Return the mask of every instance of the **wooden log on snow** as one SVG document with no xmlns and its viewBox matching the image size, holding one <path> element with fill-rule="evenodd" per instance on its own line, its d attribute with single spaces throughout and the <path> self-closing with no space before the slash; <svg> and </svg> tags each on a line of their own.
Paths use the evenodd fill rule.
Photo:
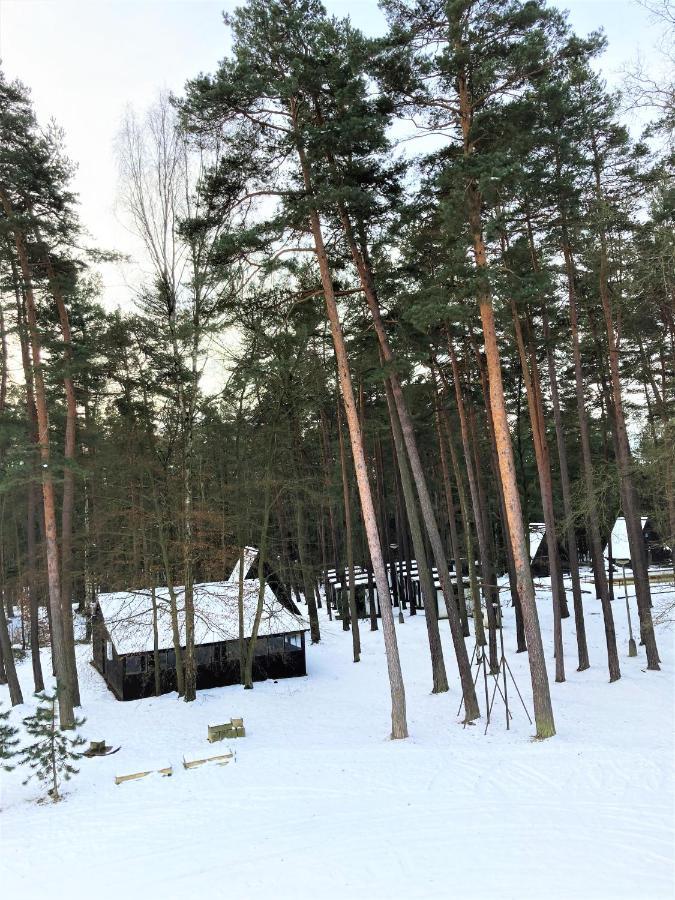
<svg viewBox="0 0 675 900">
<path fill-rule="evenodd" d="M 183 754 L 183 765 L 185 769 L 191 769 L 209 763 L 214 763 L 220 765 L 225 765 L 234 760 L 235 756 L 234 751 L 227 746 L 222 748 L 220 752 L 216 754 L 209 754 L 209 751 L 203 749 Z"/>
<path fill-rule="evenodd" d="M 119 774 L 115 776 L 115 784 L 118 785 L 125 782 L 140 779 L 148 775 L 156 773 L 165 776 L 171 776 L 173 771 L 171 764 L 168 762 L 160 766 L 153 765 L 140 767 L 135 771 L 124 774 Z"/>
</svg>

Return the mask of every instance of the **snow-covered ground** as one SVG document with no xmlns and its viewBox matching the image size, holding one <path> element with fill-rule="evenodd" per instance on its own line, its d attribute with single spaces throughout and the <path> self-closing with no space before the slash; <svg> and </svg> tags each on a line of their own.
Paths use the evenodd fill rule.
<svg viewBox="0 0 675 900">
<path fill-rule="evenodd" d="M 178 701 L 175 695 L 124 703 L 115 700 L 89 662 L 89 647 L 79 647 L 85 735 L 122 748 L 115 756 L 81 760 L 81 772 L 66 788 L 66 799 L 57 805 L 36 803 L 39 785 L 22 786 L 20 771 L 1 775 L 0 881 L 2 897 L 80 900 L 159 897 L 321 900 L 433 900 L 439 898 L 522 900 L 658 900 L 673 897 L 674 747 L 673 630 L 661 625 L 658 635 L 663 664 L 661 673 L 646 672 L 643 649 L 637 659 L 628 659 L 625 605 L 618 598 L 614 605 L 623 677 L 616 685 L 607 682 L 600 603 L 584 595 L 592 669 L 576 673 L 573 619 L 564 621 L 567 683 L 551 685 L 558 736 L 545 742 L 531 741 L 533 730 L 516 700 L 511 731 L 505 729 L 503 705 L 497 707 L 487 736 L 482 722 L 465 729 L 456 715 L 460 695 L 447 624 L 441 622 L 451 693 L 432 696 L 424 617 L 409 618 L 397 628 L 406 687 L 410 739 L 389 741 L 389 698 L 381 633 L 362 628 L 363 662 L 351 663 L 351 636 L 323 617 L 321 645 L 308 648 L 308 678 L 258 684 L 249 692 L 236 686 L 201 692 L 193 705 Z M 182 753 L 206 747 L 207 724 L 243 715 L 248 737 L 230 743 L 238 753 L 234 765 L 183 770 Z M 506 655 L 531 711 L 530 685 L 524 655 L 516 655 L 512 609 L 505 610 Z M 160 764 L 168 758 L 175 768 L 172 778 L 156 776 L 115 786 L 114 775 L 149 760 Z M 552 673 L 550 599 L 540 591 L 540 617 Z M 25 695 L 30 698 L 30 661 L 20 666 Z M 31 710 L 29 702 L 12 713 L 16 723 Z M 9 692 L 2 686 L 0 696 L 6 709 Z"/>
</svg>

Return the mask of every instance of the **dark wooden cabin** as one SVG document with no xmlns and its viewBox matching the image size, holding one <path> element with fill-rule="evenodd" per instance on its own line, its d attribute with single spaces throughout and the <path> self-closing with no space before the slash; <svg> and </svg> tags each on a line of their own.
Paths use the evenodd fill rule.
<svg viewBox="0 0 675 900">
<path fill-rule="evenodd" d="M 632 569 L 631 551 L 625 518 L 620 516 L 616 519 L 609 539 L 604 550 L 605 559 L 609 560 L 611 551 L 611 561 L 615 569 L 625 565 Z M 664 544 L 657 530 L 653 519 L 643 516 L 641 520 L 642 532 L 648 565 L 666 566 L 672 563 L 672 549 Z"/>
<path fill-rule="evenodd" d="M 168 588 L 156 588 L 135 591 L 100 594 L 95 604 L 92 619 L 92 662 L 118 700 L 129 700 L 152 696 L 155 692 L 155 630 L 160 677 L 160 694 L 176 690 L 176 664 Z M 238 584 L 220 582 L 194 585 L 195 629 L 195 649 L 197 672 L 197 690 L 239 683 Z M 278 600 L 270 588 L 266 587 L 262 614 L 254 653 L 253 680 L 279 679 L 306 675 L 305 634 L 307 623 Z M 244 639 L 250 639 L 258 598 L 258 580 L 244 581 Z M 175 589 L 180 634 L 184 636 L 183 587 Z"/>
</svg>

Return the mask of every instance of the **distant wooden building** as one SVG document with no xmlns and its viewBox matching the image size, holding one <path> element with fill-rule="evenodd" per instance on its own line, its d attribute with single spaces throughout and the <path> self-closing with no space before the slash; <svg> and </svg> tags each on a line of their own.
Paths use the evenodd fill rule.
<svg viewBox="0 0 675 900">
<path fill-rule="evenodd" d="M 605 559 L 609 561 L 611 548 L 611 562 L 615 565 L 632 567 L 631 553 L 626 521 L 624 517 L 617 517 L 611 532 L 610 538 L 604 550 Z M 650 518 L 642 516 L 641 521 L 641 530 L 649 565 L 666 565 L 672 561 L 672 552 L 670 548 L 664 545 L 655 527 L 655 523 Z"/>
<path fill-rule="evenodd" d="M 530 565 L 532 574 L 536 577 L 550 577 L 550 566 L 548 542 L 545 523 L 539 522 L 532 522 L 529 526 Z M 562 571 L 569 572 L 569 560 L 567 550 L 565 545 L 558 534 L 557 541 L 558 553 Z"/>
<path fill-rule="evenodd" d="M 152 696 L 155 692 L 155 640 L 159 661 L 161 694 L 176 690 L 176 662 L 168 588 L 160 587 L 154 590 L 148 589 L 100 594 L 96 600 L 92 618 L 92 662 L 118 700 L 129 700 Z M 198 689 L 239 683 L 239 584 L 232 581 L 194 585 L 195 631 L 195 648 Z M 308 628 L 306 621 L 279 601 L 270 587 L 266 585 L 261 619 L 254 651 L 253 680 L 277 679 L 306 675 L 305 634 Z M 244 584 L 244 640 L 250 640 L 258 601 L 258 579 L 245 579 Z M 184 613 L 184 588 L 175 589 L 181 650 L 184 651 L 185 618 Z"/>
<path fill-rule="evenodd" d="M 386 568 L 393 606 L 398 606 L 401 597 L 405 596 L 405 604 L 414 603 L 416 609 L 422 610 L 425 606 L 419 578 L 417 562 L 413 558 L 408 566 L 407 562 L 387 564 Z M 377 617 L 381 614 L 378 595 L 373 574 L 355 565 L 354 570 L 355 595 L 357 610 L 360 617 L 370 616 L 374 604 Z M 340 614 L 348 602 L 348 574 L 346 570 L 329 569 L 325 574 L 325 580 L 327 584 L 327 598 Z M 433 579 L 436 595 L 437 616 L 440 620 L 448 617 L 436 566 L 430 570 Z M 450 581 L 457 587 L 457 576 L 453 569 L 449 570 Z M 460 583 L 466 594 L 469 584 L 467 578 L 461 577 Z M 396 581 L 397 593 L 392 589 Z"/>
</svg>

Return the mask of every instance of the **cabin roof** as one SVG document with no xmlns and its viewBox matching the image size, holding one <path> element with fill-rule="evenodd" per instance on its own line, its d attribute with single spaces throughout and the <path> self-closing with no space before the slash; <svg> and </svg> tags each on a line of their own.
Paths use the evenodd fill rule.
<svg viewBox="0 0 675 900">
<path fill-rule="evenodd" d="M 611 541 L 612 559 L 617 562 L 623 560 L 630 561 L 631 557 L 631 553 L 629 544 L 626 521 L 624 517 L 617 517 L 611 533 Z M 641 527 L 644 528 L 647 521 L 647 517 L 641 517 Z M 609 545 L 606 545 L 604 552 L 605 557 L 608 558 Z"/>
<path fill-rule="evenodd" d="M 530 556 L 530 561 L 533 561 L 544 539 L 546 531 L 545 523 L 537 522 L 532 522 L 529 526 Z"/>
<path fill-rule="evenodd" d="M 146 589 L 99 594 L 97 601 L 111 640 L 118 654 L 150 652 L 154 649 L 151 589 Z M 194 584 L 195 646 L 239 639 L 238 602 L 239 584 L 224 582 Z M 266 585 L 261 619 L 258 633 L 259 637 L 308 630 L 307 621 L 286 609 L 275 596 L 270 587 Z M 158 642 L 160 650 L 173 647 L 173 640 L 168 587 L 157 587 L 155 593 L 157 608 Z M 244 638 L 251 636 L 258 599 L 259 583 L 257 579 L 244 580 Z M 181 646 L 185 646 L 184 587 L 175 587 Z"/>
<path fill-rule="evenodd" d="M 244 579 L 250 578 L 251 569 L 258 556 L 258 549 L 253 547 L 247 546 L 243 548 L 244 564 Z M 241 556 L 238 556 L 232 571 L 228 579 L 228 583 L 238 585 L 240 577 L 241 561 Z"/>
</svg>

